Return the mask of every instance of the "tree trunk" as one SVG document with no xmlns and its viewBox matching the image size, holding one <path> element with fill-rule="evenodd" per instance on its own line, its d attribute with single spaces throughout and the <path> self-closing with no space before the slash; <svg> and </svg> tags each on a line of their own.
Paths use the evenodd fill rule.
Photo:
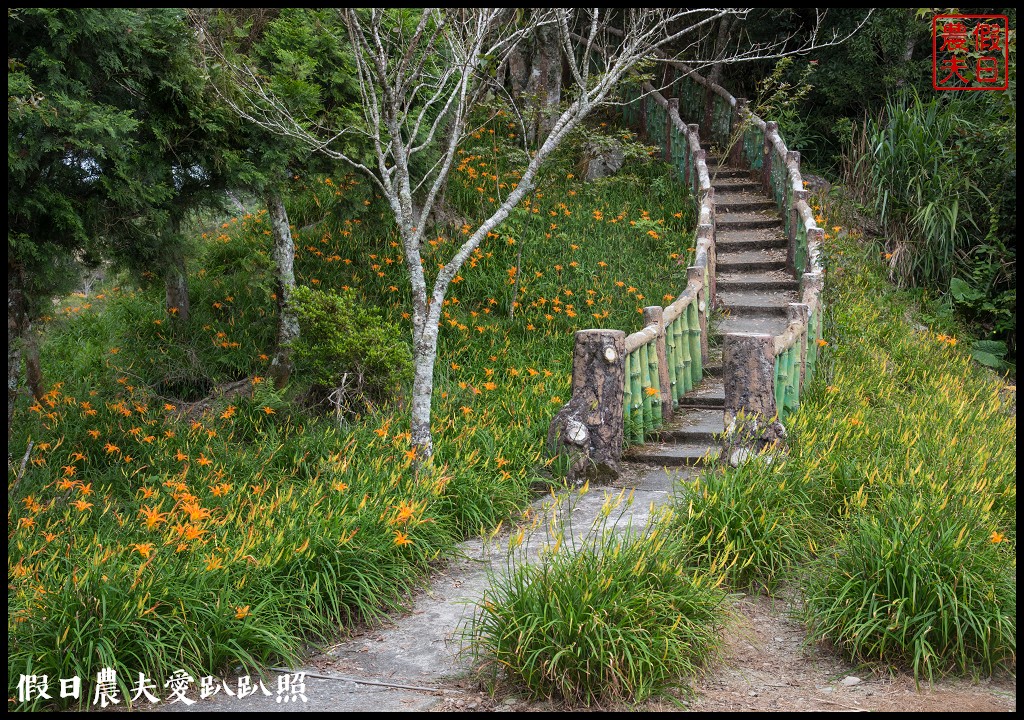
<svg viewBox="0 0 1024 720">
<path fill-rule="evenodd" d="M 431 424 L 431 407 L 433 387 L 433 375 L 436 356 L 438 333 L 438 324 L 431 311 L 424 322 L 425 326 L 414 340 L 413 356 L 414 368 L 414 377 L 412 393 L 411 430 L 411 441 L 417 452 L 417 459 L 424 460 L 433 455 Z"/>
<path fill-rule="evenodd" d="M 557 31 L 551 26 L 542 26 L 535 34 L 536 48 L 533 65 L 527 87 L 527 93 L 534 108 L 536 116 L 529 141 L 538 145 L 546 139 L 559 115 L 558 107 L 561 99 L 562 71 L 561 49 L 559 45 Z"/>
<path fill-rule="evenodd" d="M 165 276 L 166 309 L 172 316 L 176 325 L 187 325 L 190 316 L 189 295 L 187 280 L 187 273 L 183 251 L 181 247 L 180 228 L 180 221 L 172 218 L 169 232 L 170 236 L 168 245 L 172 248 Z"/>
<path fill-rule="evenodd" d="M 278 314 L 277 341 L 276 352 L 271 364 L 271 374 L 278 389 L 282 388 L 288 383 L 293 366 L 291 358 L 291 344 L 299 335 L 299 327 L 297 317 L 289 302 L 295 286 L 294 267 L 294 242 L 282 196 L 280 190 L 276 189 L 267 194 L 267 206 L 270 219 L 274 243 L 273 254 L 276 266 L 276 290 Z"/>
<path fill-rule="evenodd" d="M 8 437 L 10 437 L 11 425 L 17 400 L 21 387 L 22 362 L 26 367 L 26 378 L 33 395 L 37 400 L 42 398 L 43 392 L 42 376 L 39 360 L 38 342 L 32 330 L 27 301 L 25 297 L 25 280 L 23 268 L 9 265 L 8 288 Z"/>
<path fill-rule="evenodd" d="M 20 284 L 12 274 L 9 267 L 8 302 L 8 438 L 10 439 L 11 427 L 14 411 L 20 387 L 21 363 L 22 309 L 22 295 Z"/>
</svg>

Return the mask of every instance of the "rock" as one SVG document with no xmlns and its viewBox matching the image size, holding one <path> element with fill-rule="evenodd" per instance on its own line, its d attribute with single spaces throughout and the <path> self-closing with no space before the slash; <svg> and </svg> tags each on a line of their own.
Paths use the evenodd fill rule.
<svg viewBox="0 0 1024 720">
<path fill-rule="evenodd" d="M 806 173 L 802 173 L 802 177 L 805 184 L 805 189 L 812 193 L 822 192 L 827 193 L 831 186 L 829 182 L 824 177 Z"/>
<path fill-rule="evenodd" d="M 846 676 L 841 682 L 842 685 L 847 686 L 854 686 L 859 684 L 863 682 L 861 678 L 854 676 Z"/>
<path fill-rule="evenodd" d="M 744 463 L 751 457 L 751 451 L 746 448 L 742 447 L 734 450 L 731 455 L 729 461 L 731 466 L 735 468 Z"/>
<path fill-rule="evenodd" d="M 624 151 L 620 143 L 613 141 L 607 148 L 591 143 L 586 146 L 581 162 L 583 178 L 589 182 L 612 175 L 622 168 L 625 157 Z"/>
</svg>

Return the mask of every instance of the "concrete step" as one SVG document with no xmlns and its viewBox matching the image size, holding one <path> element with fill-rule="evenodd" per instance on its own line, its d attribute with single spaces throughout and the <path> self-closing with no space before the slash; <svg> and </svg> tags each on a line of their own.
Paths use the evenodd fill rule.
<svg viewBox="0 0 1024 720">
<path fill-rule="evenodd" d="M 715 226 L 717 231 L 744 230 L 775 228 L 782 229 L 782 222 L 777 214 L 765 212 L 722 212 L 718 210 L 716 205 L 716 221 Z"/>
<path fill-rule="evenodd" d="M 679 401 L 679 408 L 724 408 L 724 387 L 721 381 L 712 382 L 706 381 L 698 388 L 688 393 Z"/>
<path fill-rule="evenodd" d="M 717 292 L 744 292 L 758 290 L 766 290 L 779 292 L 792 291 L 799 291 L 799 281 L 795 280 L 785 270 L 743 273 L 729 273 L 723 272 L 719 264 L 716 285 Z"/>
<path fill-rule="evenodd" d="M 739 292 L 730 290 L 726 291 L 719 289 L 717 296 L 718 300 L 731 316 L 737 317 L 762 316 L 787 316 L 789 303 L 798 302 L 797 292 L 791 290 L 779 291 L 768 290 Z"/>
<path fill-rule="evenodd" d="M 704 443 L 710 445 L 715 444 L 715 436 L 724 432 L 724 416 L 722 411 L 718 409 L 690 409 L 681 413 L 679 417 L 669 426 L 663 428 L 655 435 L 654 440 L 658 442 L 684 445 Z"/>
<path fill-rule="evenodd" d="M 788 247 L 788 241 L 779 228 L 746 229 L 724 229 L 719 228 L 716 234 L 716 248 L 719 254 L 752 250 L 779 248 L 784 248 Z"/>
<path fill-rule="evenodd" d="M 719 195 L 716 190 L 715 200 L 717 212 L 743 212 L 758 211 L 777 212 L 776 204 L 759 193 L 724 192 Z"/>
<path fill-rule="evenodd" d="M 629 461 L 664 467 L 690 466 L 710 464 L 717 460 L 720 451 L 720 447 L 701 444 L 648 444 L 632 447 L 624 453 L 623 459 Z"/>
<path fill-rule="evenodd" d="M 749 171 L 739 168 L 708 163 L 709 174 L 713 185 L 720 179 L 728 179 L 741 178 L 747 180 L 751 180 Z"/>
<path fill-rule="evenodd" d="M 783 316 L 755 316 L 731 315 L 720 320 L 717 326 L 717 332 L 724 335 L 730 333 L 765 334 L 776 336 L 782 334 L 788 326 L 788 319 Z"/>
<path fill-rule="evenodd" d="M 737 177 L 735 178 L 717 178 L 712 186 L 715 188 L 716 198 L 719 193 L 731 193 L 743 191 L 747 192 L 758 193 L 762 192 L 762 187 L 760 183 L 746 178 Z"/>
</svg>

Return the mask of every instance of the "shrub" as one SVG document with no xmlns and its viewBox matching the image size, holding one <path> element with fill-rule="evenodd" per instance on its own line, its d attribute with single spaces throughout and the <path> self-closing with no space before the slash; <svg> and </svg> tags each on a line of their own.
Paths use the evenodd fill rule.
<svg viewBox="0 0 1024 720">
<path fill-rule="evenodd" d="M 339 293 L 318 291 L 307 287 L 296 287 L 291 298 L 300 326 L 300 337 L 292 344 L 296 363 L 309 377 L 322 400 L 326 400 L 333 392 L 332 402 L 336 408 L 357 412 L 387 402 L 401 385 L 412 379 L 412 357 L 408 345 L 399 339 L 402 332 L 395 324 L 386 321 L 374 311 L 363 307 L 353 291 Z"/>
<path fill-rule="evenodd" d="M 470 631 L 477 653 L 494 668 L 503 668 L 508 678 L 520 684 L 535 698 L 560 697 L 572 705 L 619 700 L 638 701 L 684 682 L 713 655 L 719 644 L 724 594 L 712 569 L 694 570 L 679 561 L 683 551 L 664 521 L 653 521 L 639 531 L 616 532 L 600 522 L 573 548 L 561 547 L 562 533 L 556 533 L 554 548 L 542 554 L 539 563 L 531 564 L 523 554 L 506 575 L 497 577 L 476 610 Z"/>
<path fill-rule="evenodd" d="M 744 589 L 764 589 L 770 593 L 795 565 L 807 558 L 813 539 L 812 529 L 816 526 L 804 484 L 788 476 L 781 457 L 763 454 L 726 473 L 708 471 L 682 487 L 674 500 L 676 531 L 687 545 L 691 562 L 707 565 L 716 562 L 725 566 L 725 579 L 732 587 Z"/>
<path fill-rule="evenodd" d="M 854 661 L 879 661 L 912 668 L 916 678 L 949 671 L 991 670 L 1003 664 L 1012 665 L 1015 655 L 1015 564 L 1004 537 L 993 525 L 991 516 L 978 504 L 946 495 L 903 491 L 894 493 L 878 510 L 857 514 L 833 550 L 814 564 L 805 587 L 805 611 L 811 639 L 830 641 Z"/>
</svg>

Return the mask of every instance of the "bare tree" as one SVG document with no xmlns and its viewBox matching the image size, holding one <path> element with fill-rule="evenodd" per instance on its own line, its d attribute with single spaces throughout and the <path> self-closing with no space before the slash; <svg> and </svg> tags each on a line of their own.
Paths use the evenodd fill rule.
<svg viewBox="0 0 1024 720">
<path fill-rule="evenodd" d="M 419 10 L 402 9 L 338 10 L 354 57 L 364 123 L 357 127 L 327 127 L 293 113 L 271 93 L 257 72 L 245 67 L 235 67 L 238 94 L 229 100 L 240 115 L 264 128 L 295 139 L 358 170 L 372 181 L 391 207 L 401 238 L 412 291 L 413 348 L 415 371 L 412 393 L 411 438 L 420 459 L 432 456 L 431 411 L 434 369 L 442 306 L 450 284 L 475 249 L 530 192 L 544 163 L 574 128 L 596 108 L 615 101 L 613 92 L 621 80 L 661 50 L 692 50 L 725 19 L 746 16 L 744 9 L 534 9 L 525 23 L 513 8 L 435 8 Z M 548 115 L 535 149 L 526 153 L 520 180 L 460 245 L 428 288 L 420 253 L 429 214 L 442 200 L 458 149 L 471 132 L 471 112 L 486 93 L 503 93 L 493 79 L 527 36 L 537 33 L 557 41 L 566 69 L 561 103 Z M 798 49 L 785 46 L 790 38 L 736 52 L 732 58 L 712 57 L 717 62 L 772 58 L 842 40 L 834 37 L 822 42 L 817 36 L 817 24 Z M 371 148 L 368 161 L 349 151 L 354 134 Z M 702 58 L 686 57 L 699 66 Z M 525 114 L 520 114 L 527 138 Z"/>
</svg>

